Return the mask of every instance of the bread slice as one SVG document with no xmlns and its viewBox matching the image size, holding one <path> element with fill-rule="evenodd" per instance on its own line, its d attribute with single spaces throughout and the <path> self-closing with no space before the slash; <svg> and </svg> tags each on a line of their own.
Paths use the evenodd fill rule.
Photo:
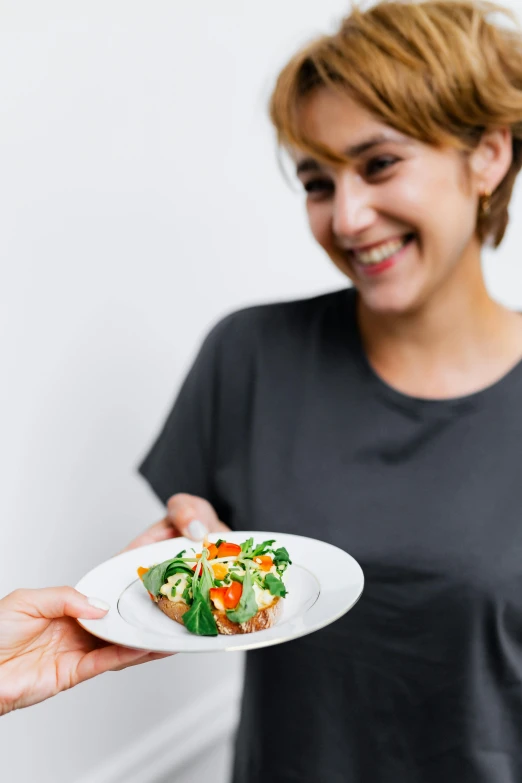
<svg viewBox="0 0 522 783">
<path fill-rule="evenodd" d="M 244 623 L 236 623 L 231 621 L 228 617 L 225 612 L 214 609 L 212 611 L 218 630 L 220 634 L 228 635 L 249 633 L 269 628 L 273 626 L 282 613 L 283 605 L 282 601 L 279 597 L 275 597 L 273 603 L 268 607 L 259 610 L 254 616 Z M 165 596 L 160 596 L 157 603 L 159 608 L 169 617 L 179 623 L 183 624 L 182 616 L 191 608 L 184 602 L 172 602 Z"/>
</svg>

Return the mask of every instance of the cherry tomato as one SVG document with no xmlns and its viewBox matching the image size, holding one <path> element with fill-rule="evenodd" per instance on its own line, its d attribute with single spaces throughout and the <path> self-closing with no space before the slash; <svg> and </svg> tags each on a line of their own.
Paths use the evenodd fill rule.
<svg viewBox="0 0 522 783">
<path fill-rule="evenodd" d="M 238 582 L 233 581 L 230 586 L 226 588 L 226 592 L 224 598 L 224 604 L 227 609 L 234 609 L 239 602 L 242 594 L 242 584 Z"/>
</svg>

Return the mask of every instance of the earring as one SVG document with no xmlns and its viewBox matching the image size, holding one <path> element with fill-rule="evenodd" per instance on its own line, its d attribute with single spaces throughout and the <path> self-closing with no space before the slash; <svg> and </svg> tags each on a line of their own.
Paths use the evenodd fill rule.
<svg viewBox="0 0 522 783">
<path fill-rule="evenodd" d="M 490 211 L 491 205 L 491 195 L 492 195 L 490 190 L 486 190 L 479 196 L 479 214 L 482 219 L 488 216 Z"/>
</svg>

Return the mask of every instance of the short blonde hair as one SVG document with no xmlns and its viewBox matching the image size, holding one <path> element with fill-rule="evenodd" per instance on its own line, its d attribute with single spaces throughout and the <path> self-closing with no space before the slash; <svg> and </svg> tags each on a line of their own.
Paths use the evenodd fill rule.
<svg viewBox="0 0 522 783">
<path fill-rule="evenodd" d="M 510 11 L 493 3 L 467 0 L 428 0 L 418 2 L 379 2 L 365 11 L 355 7 L 343 21 L 335 34 L 321 37 L 298 52 L 280 73 L 270 103 L 270 113 L 281 145 L 299 148 L 326 162 L 343 163 L 339 155 L 305 135 L 299 121 L 299 107 L 303 98 L 316 88 L 324 86 L 343 91 L 388 125 L 413 138 L 436 145 L 449 145 L 470 153 L 477 145 L 484 131 L 498 127 L 510 127 L 513 141 L 513 159 L 507 174 L 492 195 L 488 214 L 478 211 L 477 232 L 482 242 L 489 237 L 495 247 L 501 243 L 508 221 L 508 206 L 516 176 L 522 164 L 522 37 Z M 512 24 L 499 26 L 491 17 L 506 16 Z"/>
</svg>

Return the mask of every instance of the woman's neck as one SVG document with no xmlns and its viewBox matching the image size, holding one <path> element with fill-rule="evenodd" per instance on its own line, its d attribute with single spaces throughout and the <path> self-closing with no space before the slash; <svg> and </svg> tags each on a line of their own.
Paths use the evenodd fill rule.
<svg viewBox="0 0 522 783">
<path fill-rule="evenodd" d="M 446 287 L 430 296 L 429 301 L 410 312 L 399 315 L 376 313 L 365 308 L 363 300 L 358 299 L 358 323 L 368 360 L 378 375 L 392 387 L 411 396 L 436 399 L 464 396 L 487 387 L 502 378 L 522 357 L 522 318 L 497 303 L 488 295 L 481 270 L 476 275 L 466 277 L 465 285 Z"/>
</svg>

